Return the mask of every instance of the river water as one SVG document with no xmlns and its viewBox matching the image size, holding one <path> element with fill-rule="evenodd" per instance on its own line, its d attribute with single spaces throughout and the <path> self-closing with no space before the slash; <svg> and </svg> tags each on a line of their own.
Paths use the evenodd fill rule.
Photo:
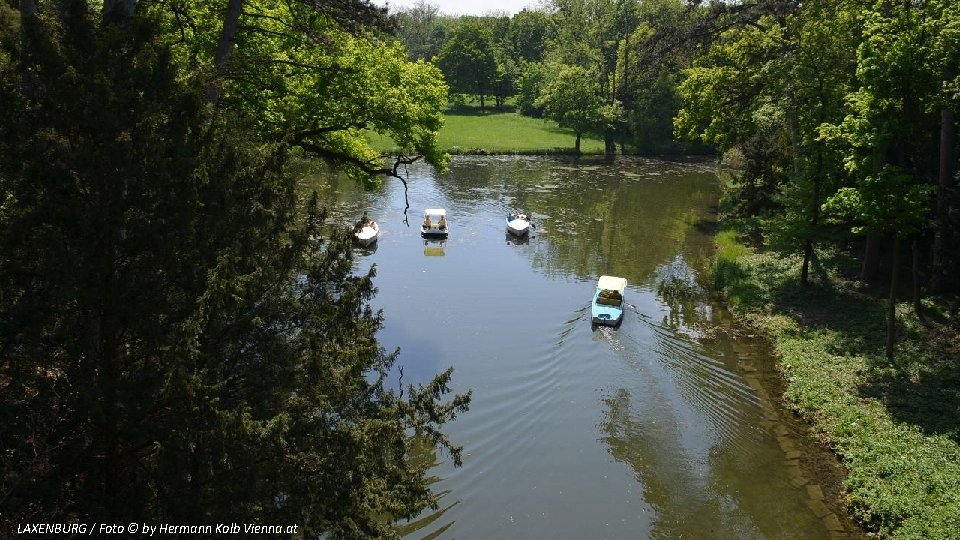
<svg viewBox="0 0 960 540">
<path fill-rule="evenodd" d="M 399 525 L 407 538 L 518 539 L 662 538 L 721 539 L 768 538 L 815 539 L 847 536 L 849 528 L 807 465 L 811 451 L 799 427 L 771 402 L 772 363 L 763 345 L 737 329 L 698 285 L 697 275 L 711 251 L 711 223 L 719 186 L 711 166 L 625 158 L 616 164 L 572 163 L 552 158 L 464 157 L 455 159 L 448 173 L 440 175 L 423 165 L 410 166 L 407 214 L 402 183 L 392 178 L 370 191 L 348 181 L 332 182 L 325 195 L 334 202 L 334 219 L 350 223 L 366 209 L 383 230 L 375 249 L 358 251 L 357 272 L 377 266 L 375 307 L 383 309 L 386 321 L 379 337 L 385 349 L 399 348 L 404 384 L 424 381 L 453 365 L 455 391 L 473 390 L 472 408 L 445 429 L 455 443 L 464 445 L 463 466 L 455 469 L 447 456 L 436 454 L 434 489 L 442 494 L 440 509 Z M 628 279 L 625 320 L 618 329 L 591 328 L 589 303 L 598 277 L 605 273 Z M 418 230 L 423 208 L 446 208 L 451 231 L 443 244 L 422 241 Z M 535 227 L 529 239 L 514 242 L 505 232 L 504 216 L 514 207 L 532 213 Z"/>
</svg>

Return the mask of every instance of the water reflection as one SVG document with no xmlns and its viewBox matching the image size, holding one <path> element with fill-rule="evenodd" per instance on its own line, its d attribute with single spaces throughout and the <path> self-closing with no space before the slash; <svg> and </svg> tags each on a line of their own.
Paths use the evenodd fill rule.
<svg viewBox="0 0 960 540">
<path fill-rule="evenodd" d="M 394 525 L 394 530 L 401 538 L 424 531 L 431 531 L 422 539 L 435 538 L 440 538 L 444 532 L 454 525 L 454 521 L 443 518 L 446 513 L 462 501 L 456 500 L 448 502 L 450 491 L 442 491 L 436 494 L 437 505 L 416 518 L 408 520 L 402 520 Z M 411 441 L 411 451 L 412 461 L 415 466 L 425 471 L 435 467 L 439 464 L 435 450 L 426 437 L 414 436 Z M 440 479 L 435 476 L 427 477 L 428 485 L 435 486 Z"/>
<path fill-rule="evenodd" d="M 445 256 L 445 248 L 446 240 L 435 240 L 423 239 L 423 245 L 424 247 L 423 252 L 425 256 Z"/>
<path fill-rule="evenodd" d="M 505 243 L 508 245 L 529 245 L 532 233 L 525 235 L 519 237 L 508 232 L 505 235 Z"/>
<path fill-rule="evenodd" d="M 807 494 L 769 421 L 771 402 L 745 375 L 748 355 L 762 362 L 765 353 L 751 351 L 716 328 L 721 312 L 711 307 L 698 283 L 698 267 L 712 244 L 702 224 L 717 203 L 717 180 L 706 167 L 644 160 L 625 160 L 618 164 L 568 163 L 551 158 L 456 158 L 447 174 L 438 176 L 428 168 L 413 166 L 408 180 L 410 204 L 415 208 L 444 207 L 456 226 L 445 243 L 423 243 L 417 226 L 405 227 L 403 186 L 388 182 L 373 192 L 338 183 L 331 222 L 367 210 L 386 229 L 376 252 L 357 257 L 358 271 L 378 265 L 376 307 L 383 309 L 386 323 L 379 337 L 385 347 L 399 346 L 408 382 L 420 382 L 447 366 L 454 365 L 456 390 L 474 389 L 471 410 L 447 428 L 452 439 L 465 447 L 464 467 L 456 470 L 447 461 L 435 464 L 436 488 L 452 500 L 406 524 L 408 537 L 476 538 L 824 538 L 828 531 L 807 505 Z M 589 302 L 601 273 L 628 278 L 627 308 L 621 328 L 591 331 Z M 529 239 L 513 239 L 504 230 L 504 215 L 515 207 L 532 212 L 537 227 Z"/>
</svg>

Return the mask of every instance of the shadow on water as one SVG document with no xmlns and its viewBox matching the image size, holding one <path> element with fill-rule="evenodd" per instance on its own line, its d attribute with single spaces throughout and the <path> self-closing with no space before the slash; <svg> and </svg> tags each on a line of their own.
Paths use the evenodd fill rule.
<svg viewBox="0 0 960 540">
<path fill-rule="evenodd" d="M 529 245 L 530 241 L 531 234 L 527 234 L 519 237 L 508 232 L 505 235 L 505 243 L 508 245 Z"/>
</svg>

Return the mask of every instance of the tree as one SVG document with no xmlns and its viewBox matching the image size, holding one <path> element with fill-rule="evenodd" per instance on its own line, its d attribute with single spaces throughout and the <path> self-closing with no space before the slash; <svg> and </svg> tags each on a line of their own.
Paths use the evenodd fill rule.
<svg viewBox="0 0 960 540">
<path fill-rule="evenodd" d="M 183 65 L 214 65 L 213 84 L 219 95 L 214 101 L 220 110 L 231 111 L 249 119 L 260 139 L 286 142 L 313 156 L 329 160 L 358 176 L 374 178 L 381 174 L 396 175 L 396 167 L 384 167 L 381 156 L 369 146 L 365 133 L 369 130 L 390 136 L 402 150 L 397 163 L 423 159 L 443 168 L 449 157 L 437 147 L 437 137 L 447 99 L 442 75 L 429 63 L 408 61 L 402 46 L 377 37 L 376 30 L 390 29 L 385 10 L 362 0 L 347 0 L 323 3 L 306 0 L 279 3 L 256 0 L 229 0 L 228 4 L 189 0 L 175 6 L 167 3 L 145 3 L 140 11 L 163 22 L 163 36 Z"/>
<path fill-rule="evenodd" d="M 633 107 L 624 106 L 629 111 L 626 120 L 633 133 L 632 142 L 638 151 L 649 153 L 668 153 L 679 148 L 673 141 L 673 119 L 679 108 L 679 97 L 676 92 L 677 85 L 669 70 L 663 70 L 654 78 L 647 80 L 647 85 L 639 88 L 630 97 Z"/>
<path fill-rule="evenodd" d="M 597 92 L 607 106 L 607 113 L 612 114 L 620 111 L 616 68 L 621 41 L 633 31 L 636 25 L 635 16 L 638 3 L 628 0 L 552 0 L 557 28 L 556 39 L 551 42 L 548 56 L 551 61 L 571 65 L 577 65 L 591 70 L 597 75 L 599 86 Z M 623 119 L 622 115 L 604 122 L 603 133 L 607 157 L 611 159 L 615 151 L 615 135 Z"/>
<path fill-rule="evenodd" d="M 790 159 L 787 96 L 783 93 L 781 66 L 783 30 L 774 18 L 765 17 L 749 25 L 736 25 L 720 34 L 708 51 L 683 72 L 683 79 L 678 88 L 682 106 L 675 119 L 675 129 L 680 139 L 699 140 L 716 146 L 721 153 L 735 148 L 743 154 L 745 164 L 729 197 L 735 204 L 735 215 L 749 222 L 749 233 L 757 240 L 763 235 L 757 218 L 767 218 L 779 210 L 777 195 L 785 181 Z"/>
<path fill-rule="evenodd" d="M 435 45 L 432 41 L 433 31 L 439 17 L 439 7 L 424 0 L 418 0 L 413 6 L 397 13 L 398 27 L 398 33 L 406 48 L 411 58 L 415 60 L 420 59 L 428 60 L 436 54 Z"/>
<path fill-rule="evenodd" d="M 506 100 L 508 97 L 515 95 L 520 75 L 520 67 L 503 47 L 497 46 L 495 49 L 495 55 L 497 62 L 497 75 L 494 81 L 493 92 L 496 102 L 497 109 L 502 110 Z"/>
<path fill-rule="evenodd" d="M 542 117 L 543 113 L 542 109 L 535 104 L 543 88 L 549 79 L 552 72 L 551 66 L 538 62 L 530 62 L 525 65 L 521 73 L 517 83 L 517 105 L 518 109 L 521 114 L 538 118 Z"/>
<path fill-rule="evenodd" d="M 450 371 L 402 395 L 384 386 L 385 376 L 395 358 L 375 341 L 382 317 L 370 308 L 373 274 L 353 276 L 349 232 L 325 228 L 315 198 L 302 202 L 286 169 L 291 147 L 282 140 L 260 140 L 246 117 L 212 110 L 204 75 L 181 63 L 157 33 L 156 20 L 139 11 L 121 31 L 89 12 L 86 2 L 70 2 L 39 17 L 30 55 L 21 54 L 16 12 L 0 4 L 0 267 L 0 497 L 4 522 L 138 520 L 200 524 L 236 520 L 298 524 L 304 536 L 357 537 L 389 535 L 390 518 L 410 517 L 434 502 L 423 466 L 409 461 L 410 433 L 421 433 L 459 459 L 460 452 L 438 429 L 468 405 L 468 394 L 447 400 Z M 22 61 L 28 61 L 35 92 L 22 93 Z"/>
<path fill-rule="evenodd" d="M 894 238 L 893 257 L 889 291 L 885 353 L 888 358 L 893 358 L 896 331 L 895 308 L 899 269 L 899 260 L 901 239 L 917 232 L 921 226 L 928 212 L 930 186 L 916 183 L 915 179 L 898 167 L 886 164 L 879 172 L 862 178 L 856 187 L 841 188 L 825 202 L 825 210 L 829 213 L 851 217 L 857 222 L 854 232 L 890 233 Z"/>
<path fill-rule="evenodd" d="M 523 9 L 512 18 L 510 23 L 509 38 L 511 48 L 515 58 L 526 62 L 538 62 L 542 61 L 547 40 L 553 37 L 554 28 L 553 22 L 548 14 L 542 11 Z"/>
<path fill-rule="evenodd" d="M 447 82 L 454 91 L 477 95 L 480 101 L 481 112 L 485 107 L 485 96 L 490 95 L 495 85 L 498 75 L 498 67 L 494 50 L 493 32 L 478 20 L 467 20 L 460 24 L 443 46 L 435 62 L 446 78 Z"/>
<path fill-rule="evenodd" d="M 886 356 L 893 357 L 895 334 L 895 303 L 901 239 L 921 232 L 930 212 L 929 199 L 932 189 L 924 177 L 927 173 L 926 157 L 936 146 L 927 123 L 932 117 L 928 103 L 936 101 L 941 77 L 934 60 L 926 51 L 942 16 L 936 3 L 927 3 L 920 6 L 903 6 L 893 10 L 882 4 L 864 12 L 864 32 L 862 42 L 857 51 L 859 89 L 848 95 L 849 113 L 839 125 L 825 127 L 825 134 L 842 148 L 846 166 L 856 182 L 854 187 L 841 189 L 828 203 L 829 207 L 855 215 L 861 228 L 869 233 L 892 235 L 894 240 L 887 327 Z M 919 257 L 914 257 L 914 280 L 919 283 Z M 914 304 L 919 308 L 919 294 Z"/>
<path fill-rule="evenodd" d="M 958 228 L 955 218 L 951 224 L 951 216 L 960 205 L 957 196 L 957 172 L 960 168 L 957 157 L 957 112 L 960 107 L 960 7 L 951 2 L 930 2 L 933 14 L 931 49 L 933 53 L 935 69 L 939 72 L 941 83 L 937 98 L 940 119 L 939 156 L 933 243 L 931 267 L 931 290 L 939 295 L 950 289 L 951 277 L 954 290 L 960 287 L 960 256 L 955 250 L 951 253 L 948 246 L 958 244 Z"/>
<path fill-rule="evenodd" d="M 545 117 L 557 121 L 560 126 L 573 129 L 576 137 L 575 153 L 580 155 L 580 145 L 581 137 L 584 133 L 601 128 L 609 121 L 614 112 L 606 109 L 603 101 L 598 94 L 599 88 L 596 72 L 577 66 L 556 66 L 556 72 L 543 89 L 534 105 L 543 109 Z"/>
</svg>

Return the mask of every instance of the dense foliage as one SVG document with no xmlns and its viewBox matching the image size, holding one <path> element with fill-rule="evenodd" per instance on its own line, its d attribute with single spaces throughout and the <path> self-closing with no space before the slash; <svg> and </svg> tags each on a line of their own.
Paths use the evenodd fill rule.
<svg viewBox="0 0 960 540">
<path fill-rule="evenodd" d="M 312 11 L 276 13 L 274 3 L 244 2 L 243 17 L 262 20 L 261 33 L 236 39 L 233 60 L 211 60 L 220 19 L 232 12 L 222 4 L 109 2 L 103 7 L 73 1 L 0 4 L 0 445 L 0 528 L 27 522 L 157 522 L 196 524 L 234 522 L 297 524 L 303 536 L 341 538 L 391 536 L 391 519 L 413 516 L 434 502 L 423 465 L 410 457 L 414 432 L 459 458 L 461 452 L 438 429 L 468 406 L 469 394 L 447 400 L 449 370 L 425 386 L 396 390 L 384 385 L 396 355 L 385 353 L 375 338 L 382 316 L 369 308 L 373 274 L 353 276 L 349 233 L 328 229 L 314 199 L 298 193 L 288 167 L 292 154 L 320 156 L 370 174 L 380 169 L 356 131 L 373 126 L 406 141 L 408 149 L 443 162 L 433 147 L 444 91 L 432 67 L 408 62 L 364 30 L 349 3 Z M 310 14 L 313 27 L 302 27 L 302 47 L 282 61 L 275 56 L 289 46 L 268 25 Z M 306 2 L 285 4 L 292 10 L 308 10 Z M 191 21 L 173 33 L 172 22 Z"/>
<path fill-rule="evenodd" d="M 741 155 L 744 163 L 731 196 L 734 216 L 744 219 L 752 236 L 786 252 L 802 252 L 801 281 L 806 284 L 817 244 L 848 245 L 856 236 L 865 235 L 862 280 L 876 280 L 881 259 L 879 255 L 884 237 L 890 240 L 889 284 L 888 357 L 894 354 L 895 333 L 894 307 L 904 239 L 912 244 L 914 306 L 919 315 L 923 287 L 935 294 L 960 290 L 960 251 L 956 247 L 957 179 L 956 110 L 959 104 L 960 12 L 955 3 L 931 1 L 901 6 L 883 2 L 821 2 L 798 3 L 778 2 L 757 5 L 752 12 L 727 10 L 716 18 L 720 27 L 707 53 L 697 58 L 678 89 L 684 102 L 676 122 L 678 133 L 715 144 L 721 151 Z"/>
</svg>

